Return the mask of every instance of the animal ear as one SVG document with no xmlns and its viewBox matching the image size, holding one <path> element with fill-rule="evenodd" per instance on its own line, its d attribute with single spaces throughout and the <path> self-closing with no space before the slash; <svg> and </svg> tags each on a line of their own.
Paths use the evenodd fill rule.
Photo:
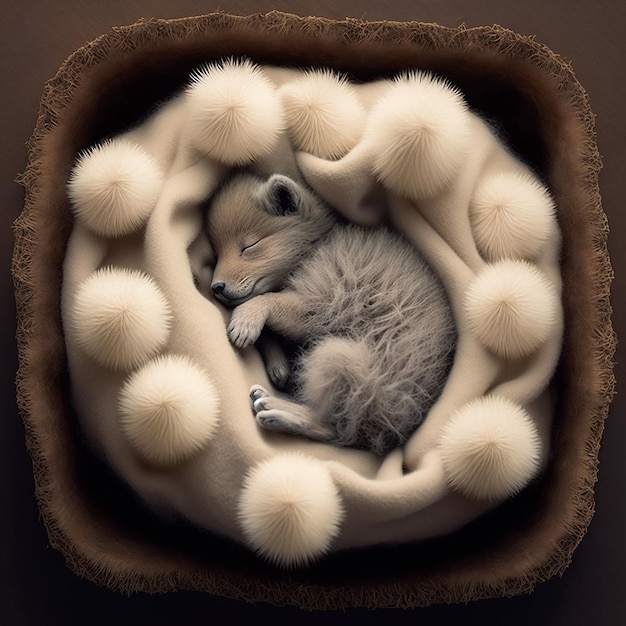
<svg viewBox="0 0 626 626">
<path fill-rule="evenodd" d="M 273 174 L 264 185 L 265 205 L 269 212 L 279 215 L 293 215 L 299 213 L 302 205 L 302 196 L 299 184 L 285 175 Z"/>
</svg>

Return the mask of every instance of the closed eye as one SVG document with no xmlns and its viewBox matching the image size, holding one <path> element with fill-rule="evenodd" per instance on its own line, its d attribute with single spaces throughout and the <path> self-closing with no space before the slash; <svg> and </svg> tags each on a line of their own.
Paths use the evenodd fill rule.
<svg viewBox="0 0 626 626">
<path fill-rule="evenodd" d="M 250 250 L 255 246 L 262 240 L 260 239 L 250 244 L 243 246 L 241 250 L 241 254 L 244 254 L 245 252 Z"/>
</svg>

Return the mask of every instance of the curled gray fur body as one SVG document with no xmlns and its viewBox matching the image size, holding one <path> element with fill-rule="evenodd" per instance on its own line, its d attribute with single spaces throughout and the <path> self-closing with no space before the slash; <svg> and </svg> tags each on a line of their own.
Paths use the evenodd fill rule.
<svg viewBox="0 0 626 626">
<path fill-rule="evenodd" d="M 444 387 L 453 357 L 456 339 L 455 323 L 445 289 L 417 250 L 400 235 L 386 228 L 369 229 L 337 222 L 330 209 L 316 196 L 288 178 L 276 175 L 266 182 L 248 175 L 233 180 L 216 198 L 209 213 L 208 234 L 218 258 L 212 286 L 220 301 L 235 307 L 228 330 L 232 343 L 240 348 L 256 341 L 265 327 L 304 345 L 293 372 L 293 399 L 256 386 L 250 391 L 257 423 L 268 429 L 296 434 L 341 445 L 370 449 L 378 455 L 403 444 L 422 422 Z M 241 222 L 254 223 L 249 211 L 257 211 L 262 227 L 247 240 L 263 242 L 255 253 L 260 257 L 248 269 L 241 267 L 242 260 L 228 259 L 225 229 L 241 232 Z M 270 239 L 279 231 L 288 239 L 297 230 L 311 232 L 311 219 L 323 224 L 314 240 L 299 245 L 297 252 Z M 292 254 L 293 258 L 279 266 L 292 268 L 279 278 L 267 278 L 267 257 L 281 256 Z M 280 371 L 275 349 L 265 361 L 271 378 L 277 385 L 285 381 L 271 372 Z M 237 292 L 237 284 L 246 284 L 247 293 Z M 258 285 L 270 285 L 269 290 L 254 288 Z M 238 209 L 248 216 L 237 215 Z"/>
</svg>

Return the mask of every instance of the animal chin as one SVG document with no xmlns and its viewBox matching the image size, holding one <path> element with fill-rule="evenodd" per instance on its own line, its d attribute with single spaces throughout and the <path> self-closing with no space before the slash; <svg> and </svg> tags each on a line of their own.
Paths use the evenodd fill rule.
<svg viewBox="0 0 626 626">
<path fill-rule="evenodd" d="M 240 305 L 256 296 L 257 296 L 272 290 L 273 284 L 267 277 L 262 277 L 255 282 L 247 293 L 242 295 L 235 294 L 226 289 L 220 293 L 215 294 L 215 297 L 223 304 L 230 308 L 233 308 Z"/>
<path fill-rule="evenodd" d="M 251 292 L 244 296 L 234 297 L 230 297 L 222 293 L 215 295 L 216 299 L 229 308 L 233 308 L 249 300 L 254 297 L 255 293 Z"/>
</svg>

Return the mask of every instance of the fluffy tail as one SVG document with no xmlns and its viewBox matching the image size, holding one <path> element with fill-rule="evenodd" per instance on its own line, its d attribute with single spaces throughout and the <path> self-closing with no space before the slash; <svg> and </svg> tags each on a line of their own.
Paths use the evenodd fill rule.
<svg viewBox="0 0 626 626">
<path fill-rule="evenodd" d="M 423 419 L 423 408 L 413 390 L 402 383 L 402 376 L 398 377 L 365 341 L 360 341 L 334 337 L 322 339 L 302 361 L 298 374 L 298 379 L 302 400 L 318 414 L 321 422 L 326 422 L 337 434 L 336 445 L 361 447 L 382 454 L 395 447 L 402 445 Z"/>
</svg>

